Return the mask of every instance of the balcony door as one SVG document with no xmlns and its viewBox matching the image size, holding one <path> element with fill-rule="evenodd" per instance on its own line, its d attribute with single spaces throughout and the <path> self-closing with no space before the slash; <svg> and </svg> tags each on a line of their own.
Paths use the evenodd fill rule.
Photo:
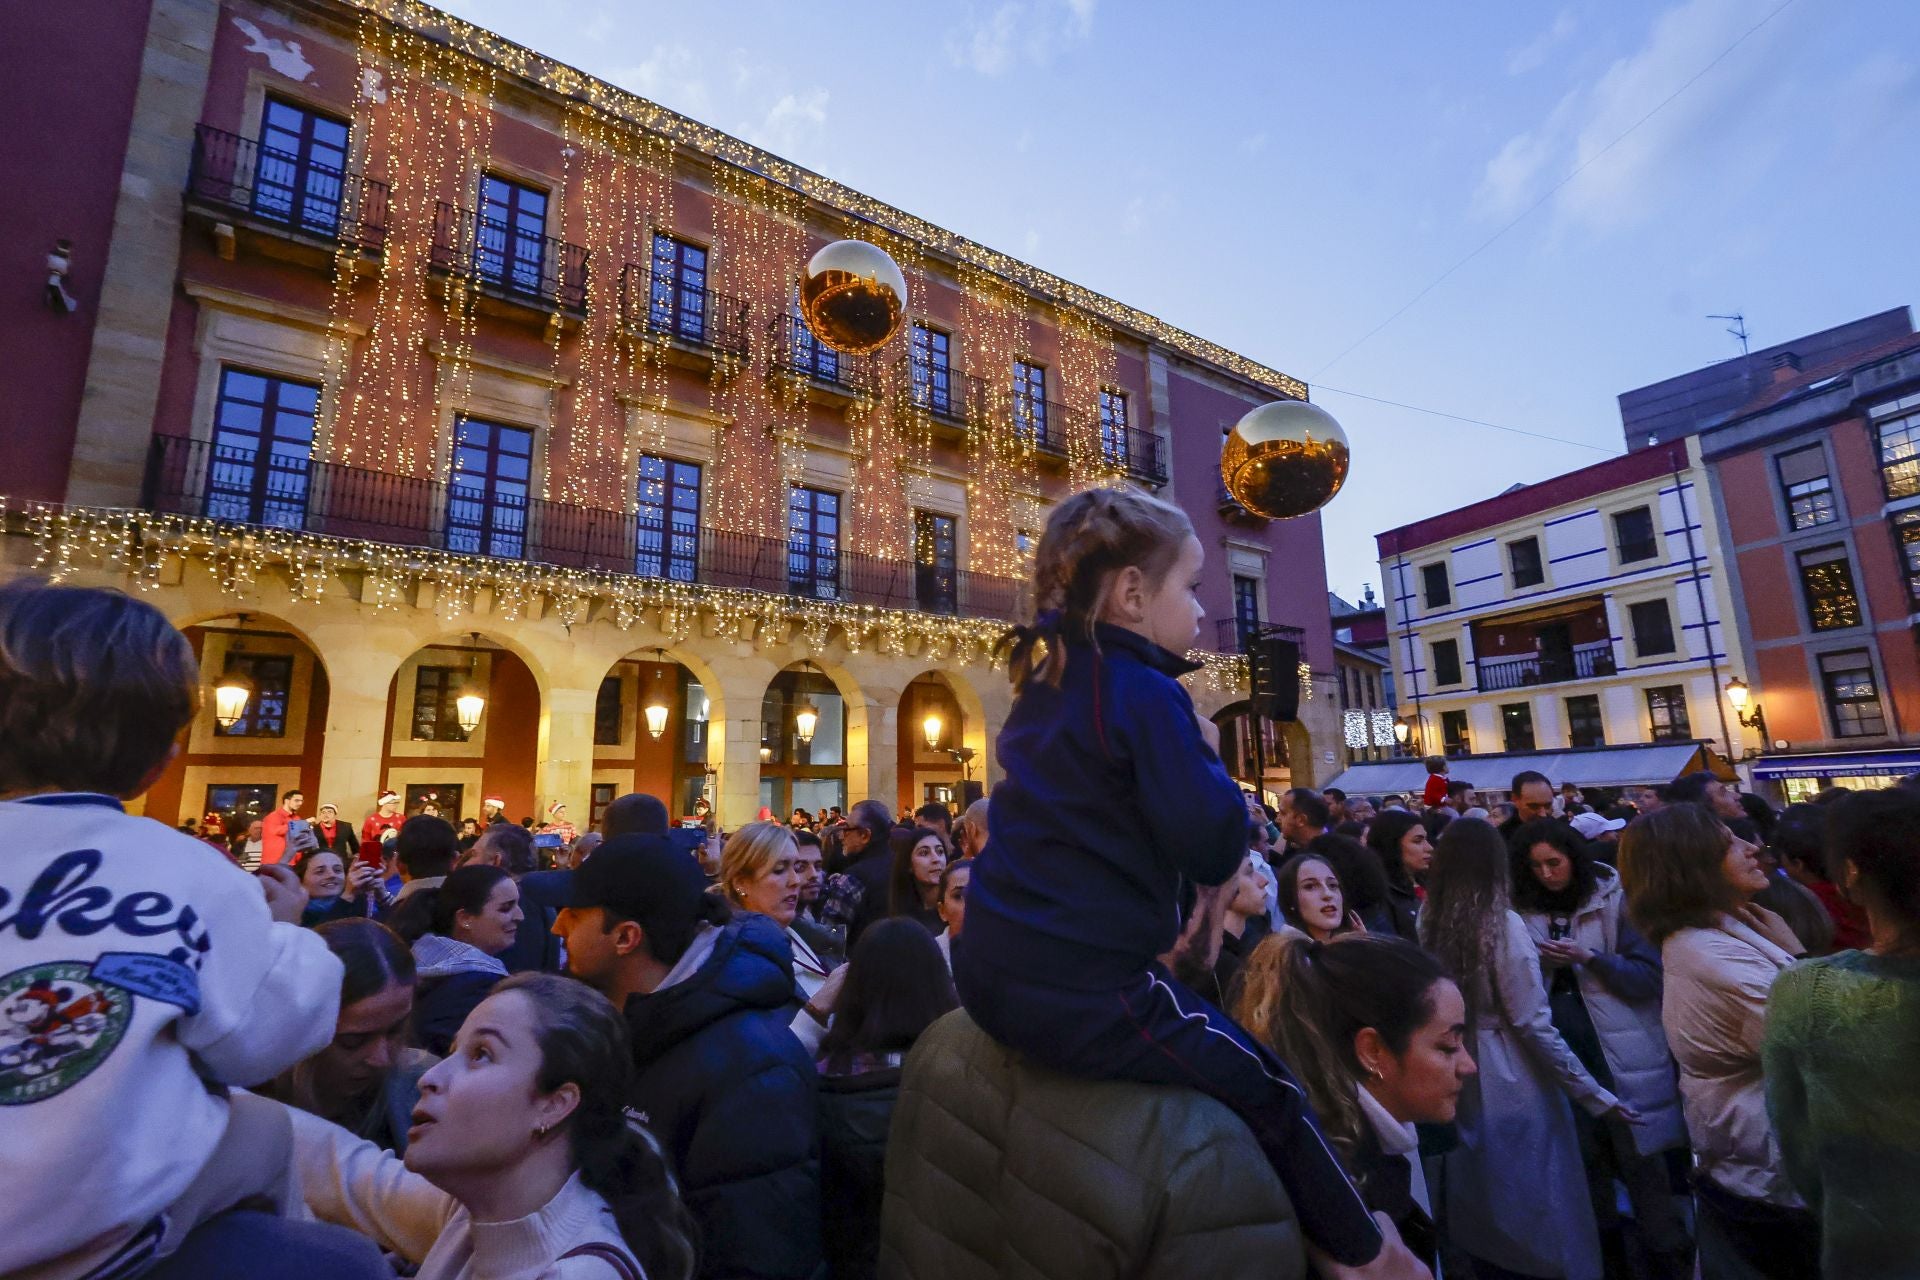
<svg viewBox="0 0 1920 1280">
<path fill-rule="evenodd" d="M 635 572 L 637 576 L 694 582 L 698 575 L 701 469 L 699 465 L 647 454 L 639 460 L 638 477 Z"/>
<path fill-rule="evenodd" d="M 949 333 L 916 323 L 912 331 L 911 372 L 913 403 L 934 413 L 950 417 L 954 416 L 950 354 L 951 339 Z"/>
<path fill-rule="evenodd" d="M 649 327 L 694 343 L 705 343 L 707 336 L 707 253 L 703 248 L 656 232 L 653 238 L 649 302 Z"/>
<path fill-rule="evenodd" d="M 525 553 L 534 433 L 529 429 L 464 416 L 457 423 L 452 474 L 448 484 L 447 547 L 449 551 L 518 559 Z"/>
<path fill-rule="evenodd" d="M 792 594 L 821 599 L 836 599 L 839 595 L 839 493 L 795 485 L 790 491 L 788 550 L 789 570 L 789 589 Z"/>
<path fill-rule="evenodd" d="M 1553 682 L 1574 679 L 1574 650 L 1570 626 L 1565 623 L 1544 623 L 1537 628 L 1536 639 L 1539 656 L 1540 681 Z"/>
<path fill-rule="evenodd" d="M 543 296 L 545 272 L 547 193 L 536 188 L 487 173 L 482 177 L 475 247 L 475 271 L 481 280 L 512 292 L 535 297 Z"/>
<path fill-rule="evenodd" d="M 915 528 L 916 593 L 919 608 L 928 612 L 950 614 L 957 612 L 957 546 L 956 519 L 951 516 L 923 510 L 914 512 Z"/>
<path fill-rule="evenodd" d="M 314 424 L 320 388 L 316 385 L 230 367 L 222 368 L 209 460 L 205 515 L 216 520 L 293 529 L 303 528 L 307 509 Z"/>
<path fill-rule="evenodd" d="M 350 133 L 348 122 L 269 96 L 265 101 L 255 164 L 252 207 L 256 216 L 329 238 L 336 234 L 340 224 Z"/>
</svg>

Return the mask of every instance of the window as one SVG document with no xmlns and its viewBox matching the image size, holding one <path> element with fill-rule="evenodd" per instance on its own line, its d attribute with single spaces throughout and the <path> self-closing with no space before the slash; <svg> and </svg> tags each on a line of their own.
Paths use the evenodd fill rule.
<svg viewBox="0 0 1920 1280">
<path fill-rule="evenodd" d="M 1428 609 L 1443 608 L 1451 603 L 1450 588 L 1445 563 L 1434 563 L 1422 567 L 1421 572 L 1425 604 Z"/>
<path fill-rule="evenodd" d="M 466 682 L 468 674 L 466 668 L 423 665 L 416 668 L 411 739 L 418 741 L 465 742 L 469 735 L 459 726 L 456 701 Z"/>
<path fill-rule="evenodd" d="M 1691 740 L 1693 736 L 1683 686 L 1665 686 L 1646 690 L 1646 699 L 1649 715 L 1650 739 L 1655 742 Z"/>
<path fill-rule="evenodd" d="M 609 675 L 603 678 L 596 695 L 593 743 L 597 746 L 619 746 L 622 740 L 623 704 L 623 685 L 619 675 Z"/>
<path fill-rule="evenodd" d="M 305 522 L 314 424 L 320 387 L 316 385 L 223 366 L 214 421 L 207 482 L 206 515 L 213 519 L 293 529 L 301 528 Z"/>
<path fill-rule="evenodd" d="M 1643 657 L 1674 653 L 1676 646 L 1669 606 L 1664 599 L 1634 603 L 1629 606 L 1629 617 L 1637 656 Z"/>
<path fill-rule="evenodd" d="M 457 421 L 452 478 L 449 482 L 446 537 L 448 551 L 518 559 L 525 552 L 534 433 L 529 429 L 464 416 Z"/>
<path fill-rule="evenodd" d="M 219 814 L 229 838 L 245 832 L 253 820 L 261 818 L 278 804 L 280 787 L 271 783 L 214 784 L 207 787 L 202 812 Z"/>
<path fill-rule="evenodd" d="M 1235 633 L 1238 648 L 1241 653 L 1250 652 L 1260 628 L 1260 579 L 1253 577 L 1235 574 L 1232 579 Z"/>
<path fill-rule="evenodd" d="M 1788 507 L 1790 529 L 1800 530 L 1831 522 L 1837 517 L 1824 447 L 1818 443 L 1777 456 L 1776 460 L 1783 497 Z"/>
<path fill-rule="evenodd" d="M 1433 677 L 1436 687 L 1463 684 L 1463 673 L 1458 641 L 1454 639 L 1435 641 L 1431 645 Z"/>
<path fill-rule="evenodd" d="M 1884 419 L 1875 423 L 1879 441 L 1880 463 L 1884 487 L 1889 500 L 1920 495 L 1920 412 L 1912 412 L 1903 416 Z"/>
<path fill-rule="evenodd" d="M 443 783 L 411 784 L 404 788 L 403 811 L 407 816 L 429 813 L 445 818 L 457 826 L 462 813 L 464 784 L 442 782 Z"/>
<path fill-rule="evenodd" d="M 1920 510 L 1909 510 L 1898 513 L 1893 517 L 1892 526 L 1900 564 L 1904 572 L 1910 604 L 1915 610 L 1920 610 Z"/>
<path fill-rule="evenodd" d="M 700 544 L 701 468 L 696 464 L 644 454 L 638 464 L 635 573 L 639 576 L 689 582 L 697 581 Z"/>
<path fill-rule="evenodd" d="M 1500 709 L 1503 729 L 1505 750 L 1509 752 L 1528 751 L 1534 750 L 1536 745 L 1530 704 L 1503 704 Z"/>
<path fill-rule="evenodd" d="M 475 254 L 475 270 L 480 279 L 509 291 L 538 297 L 542 294 L 545 265 L 547 194 L 542 190 L 488 173 L 482 177 Z"/>
<path fill-rule="evenodd" d="M 590 790 L 589 821 L 588 829 L 598 830 L 602 825 L 606 811 L 615 798 L 616 786 L 612 783 L 593 783 Z"/>
<path fill-rule="evenodd" d="M 1046 378 L 1046 369 L 1041 365 L 1017 360 L 1014 365 L 1013 402 L 1015 432 L 1030 446 L 1044 448 L 1050 446 Z"/>
<path fill-rule="evenodd" d="M 1650 507 L 1638 507 L 1612 516 L 1619 561 L 1623 564 L 1655 558 L 1659 553 Z"/>
<path fill-rule="evenodd" d="M 1838 545 L 1799 552 L 1796 557 L 1810 625 L 1815 632 L 1862 625 L 1862 616 L 1845 547 Z"/>
<path fill-rule="evenodd" d="M 1371 708 L 1378 706 L 1376 676 L 1374 672 L 1369 671 L 1365 674 L 1366 696 L 1366 705 Z"/>
<path fill-rule="evenodd" d="M 339 227 L 350 132 L 348 122 L 269 96 L 264 103 L 254 178 L 252 210 L 258 217 L 331 238 Z"/>
<path fill-rule="evenodd" d="M 649 326 L 690 342 L 705 343 L 707 335 L 707 251 L 699 247 L 657 232 L 652 240 L 652 267 L 649 292 Z"/>
<path fill-rule="evenodd" d="M 1868 653 L 1862 649 L 1843 653 L 1823 655 L 1820 659 L 1822 680 L 1835 737 L 1844 738 L 1884 735 L 1887 730 L 1883 711 Z"/>
<path fill-rule="evenodd" d="M 1598 695 L 1585 695 L 1566 699 L 1570 746 L 1574 748 L 1595 747 L 1605 745 L 1604 729 Z"/>
<path fill-rule="evenodd" d="M 1471 754 L 1467 712 L 1462 709 L 1441 712 L 1441 728 L 1444 754 L 1449 757 L 1465 756 Z"/>
<path fill-rule="evenodd" d="M 912 330 L 911 371 L 913 401 L 917 405 L 942 416 L 959 417 L 960 409 L 955 403 L 951 363 L 951 334 L 924 324 L 915 323 Z"/>
<path fill-rule="evenodd" d="M 1539 585 L 1544 582 L 1545 576 L 1537 538 L 1530 537 L 1509 543 L 1507 547 L 1514 588 L 1520 588 Z"/>
<path fill-rule="evenodd" d="M 788 554 L 789 564 L 789 588 L 792 593 L 822 599 L 836 599 L 839 594 L 839 494 L 799 485 L 790 489 Z"/>
<path fill-rule="evenodd" d="M 1128 430 L 1129 420 L 1127 395 L 1117 390 L 1103 388 L 1099 394 L 1101 456 L 1104 463 L 1124 469 L 1132 466 Z"/>
<path fill-rule="evenodd" d="M 825 382 L 836 383 L 840 381 L 840 356 L 834 349 L 819 341 L 802 313 L 797 292 L 792 299 L 789 321 L 794 340 L 792 352 L 794 367 L 798 372 Z"/>
<path fill-rule="evenodd" d="M 916 597 L 919 608 L 928 612 L 951 614 L 957 612 L 957 523 L 954 517 L 929 511 L 914 511 L 916 578 Z"/>
<path fill-rule="evenodd" d="M 292 679 L 292 656 L 282 654 L 261 654 L 229 651 L 225 657 L 224 673 L 244 676 L 253 686 L 243 716 L 230 727 L 215 726 L 216 737 L 284 737 Z"/>
<path fill-rule="evenodd" d="M 1031 566 L 1034 558 L 1036 546 L 1036 540 L 1034 535 L 1030 530 L 1020 529 L 1015 533 L 1016 552 L 1024 565 Z"/>
</svg>

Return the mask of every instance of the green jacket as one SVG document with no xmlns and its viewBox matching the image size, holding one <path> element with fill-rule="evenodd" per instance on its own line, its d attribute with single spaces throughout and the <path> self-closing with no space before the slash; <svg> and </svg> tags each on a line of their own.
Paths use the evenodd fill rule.
<svg viewBox="0 0 1920 1280">
<path fill-rule="evenodd" d="M 1177 1088 L 1077 1080 L 1030 1065 L 989 1038 L 960 1010 L 929 1027 L 908 1057 L 888 1144 L 879 1273 L 883 1280 L 973 1280 L 1017 1276 L 1027 1280 L 1190 1280 L 1194 1277 L 1255 1275 L 1287 1280 L 1307 1275 L 1301 1237 L 1289 1200 L 1246 1126 L 1225 1107 L 1200 1093 Z"/>
<path fill-rule="evenodd" d="M 1782 974 L 1771 989 L 1763 1051 L 1768 1107 L 1788 1178 L 1822 1223 L 1823 1273 L 1848 1280 L 1885 1280 L 1913 1276 L 1920 1267 L 1920 1091 L 1914 1085 L 1914 1056 L 1920 1052 L 1920 959 L 1847 951 L 1797 964 Z"/>
</svg>

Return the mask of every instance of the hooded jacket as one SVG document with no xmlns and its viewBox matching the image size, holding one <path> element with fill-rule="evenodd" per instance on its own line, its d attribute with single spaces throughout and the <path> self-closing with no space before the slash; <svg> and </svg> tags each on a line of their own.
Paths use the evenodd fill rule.
<svg viewBox="0 0 1920 1280">
<path fill-rule="evenodd" d="M 794 983 L 791 954 L 783 929 L 762 914 L 741 914 L 721 928 L 705 928 L 662 986 L 651 994 L 630 997 L 625 1008 L 638 1073 L 631 1102 L 657 1137 L 678 1176 L 684 1201 L 701 1228 L 700 1277 L 806 1278 L 821 1262 L 816 1070 L 788 1028 Z"/>
<path fill-rule="evenodd" d="M 1098 624 L 1098 649 L 1069 637 L 1069 657 L 1058 688 L 1035 679 L 1017 698 L 996 746 L 1005 778 L 994 792 L 991 831 L 969 881 L 967 920 L 962 946 L 1016 971 L 1045 974 L 1063 986 L 1096 990 L 1127 978 L 1173 947 L 1179 933 L 1181 880 L 1220 885 L 1237 871 L 1246 855 L 1248 817 L 1241 791 L 1201 736 L 1191 698 L 1176 678 L 1198 668 L 1128 629 Z"/>
</svg>

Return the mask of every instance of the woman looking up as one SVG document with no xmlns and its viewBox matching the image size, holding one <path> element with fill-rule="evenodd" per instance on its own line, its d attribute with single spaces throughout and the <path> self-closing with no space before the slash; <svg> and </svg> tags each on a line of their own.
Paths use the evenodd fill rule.
<svg viewBox="0 0 1920 1280">
<path fill-rule="evenodd" d="M 1309 853 L 1297 855 L 1286 862 L 1278 874 L 1278 893 L 1280 908 L 1286 923 L 1317 941 L 1327 941 L 1340 934 L 1356 931 L 1365 932 L 1357 917 L 1347 910 L 1339 877 L 1327 860 Z"/>
</svg>

